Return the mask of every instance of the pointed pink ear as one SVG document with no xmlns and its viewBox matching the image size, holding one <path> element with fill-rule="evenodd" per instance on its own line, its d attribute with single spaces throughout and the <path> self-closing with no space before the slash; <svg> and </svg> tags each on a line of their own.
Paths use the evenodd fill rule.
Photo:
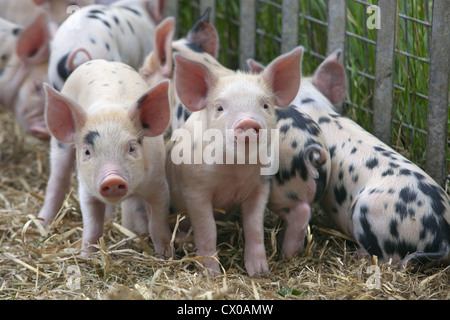
<svg viewBox="0 0 450 320">
<path fill-rule="evenodd" d="M 269 83 L 275 95 L 275 102 L 278 107 L 287 107 L 295 98 L 299 89 L 301 76 L 301 60 L 303 51 L 303 47 L 297 47 L 291 51 L 280 56 L 271 62 L 264 70 L 262 74 L 263 79 Z"/>
<path fill-rule="evenodd" d="M 27 64 L 34 64 L 42 62 L 49 58 L 49 48 L 50 36 L 45 16 L 44 14 L 40 14 L 33 22 L 20 33 L 16 49 L 16 53 L 23 62 Z"/>
<path fill-rule="evenodd" d="M 46 97 L 45 118 L 47 126 L 52 135 L 59 141 L 67 143 L 73 143 L 75 140 L 75 134 L 77 129 L 84 125 L 86 118 L 86 114 L 80 106 L 54 89 L 48 84 L 44 82 L 44 89 L 46 93 Z"/>
<path fill-rule="evenodd" d="M 264 71 L 265 67 L 264 65 L 258 62 L 253 59 L 247 59 L 246 63 L 252 72 L 258 74 Z"/>
<path fill-rule="evenodd" d="M 163 76 L 168 78 L 172 73 L 173 64 L 172 59 L 172 43 L 175 31 L 175 19 L 172 17 L 168 17 L 159 24 L 156 29 L 155 34 L 155 45 L 154 52 L 157 64 L 158 64 Z"/>
<path fill-rule="evenodd" d="M 346 78 L 345 71 L 338 59 L 341 53 L 341 49 L 338 49 L 325 59 L 318 68 L 315 73 L 312 81 L 315 86 L 323 95 L 329 99 L 332 104 L 336 104 L 341 102 L 345 98 L 346 84 Z"/>
<path fill-rule="evenodd" d="M 209 54 L 216 58 L 217 58 L 218 54 L 219 44 L 219 39 L 216 28 L 209 22 L 209 18 L 211 10 L 209 7 L 202 16 L 194 25 L 190 30 L 188 34 L 187 39 L 193 43 L 199 48 Z"/>
<path fill-rule="evenodd" d="M 180 100 L 189 110 L 194 112 L 203 109 L 207 106 L 207 96 L 210 89 L 217 80 L 216 76 L 203 64 L 194 60 L 189 59 L 179 54 L 175 54 L 176 67 L 175 74 L 175 83 L 177 94 Z"/>
<path fill-rule="evenodd" d="M 151 137 L 157 136 L 163 133 L 169 124 L 170 118 L 170 108 L 168 94 L 169 81 L 165 80 L 150 89 L 140 98 L 135 106 L 128 112 L 131 119 L 139 118 L 144 130 L 144 135 Z"/>
</svg>

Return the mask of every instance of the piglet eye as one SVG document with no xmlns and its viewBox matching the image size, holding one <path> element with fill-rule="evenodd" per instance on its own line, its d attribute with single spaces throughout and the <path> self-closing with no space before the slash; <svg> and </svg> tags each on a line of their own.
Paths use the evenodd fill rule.
<svg viewBox="0 0 450 320">
<path fill-rule="evenodd" d="M 268 104 L 264 104 L 263 108 L 264 106 L 264 109 L 268 109 L 269 108 Z"/>
<path fill-rule="evenodd" d="M 87 148 L 85 151 L 85 156 L 90 156 L 91 154 L 89 150 Z"/>
<path fill-rule="evenodd" d="M 217 108 L 217 111 L 222 112 L 223 111 L 223 107 L 219 105 Z"/>
<path fill-rule="evenodd" d="M 136 147 L 132 145 L 129 147 L 129 152 L 132 153 L 136 151 Z"/>
</svg>

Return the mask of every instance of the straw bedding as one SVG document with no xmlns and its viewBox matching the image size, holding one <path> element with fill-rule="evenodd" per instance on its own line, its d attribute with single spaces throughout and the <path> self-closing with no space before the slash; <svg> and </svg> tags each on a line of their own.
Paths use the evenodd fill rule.
<svg viewBox="0 0 450 320">
<path fill-rule="evenodd" d="M 286 261 L 278 261 L 277 238 L 281 224 L 271 213 L 267 212 L 265 234 L 270 273 L 259 278 L 249 278 L 245 271 L 243 256 L 243 230 L 239 220 L 218 223 L 218 245 L 220 261 L 223 267 L 224 275 L 214 278 L 204 274 L 197 258 L 191 250 L 193 243 L 189 238 L 173 259 L 162 260 L 154 255 L 153 245 L 147 237 L 138 237 L 121 226 L 119 213 L 113 220 L 106 223 L 103 237 L 99 243 L 99 251 L 86 258 L 80 256 L 80 241 L 83 228 L 77 193 L 76 179 L 56 220 L 46 230 L 34 219 L 42 205 L 49 173 L 48 156 L 48 142 L 43 142 L 22 133 L 8 112 L 0 110 L 0 299 L 51 299 L 234 299 L 238 300 L 273 299 L 450 299 L 450 267 L 416 273 L 398 269 L 388 264 L 380 264 L 375 260 L 359 259 L 355 257 L 356 245 L 339 233 L 318 208 L 314 208 L 305 254 Z"/>
</svg>

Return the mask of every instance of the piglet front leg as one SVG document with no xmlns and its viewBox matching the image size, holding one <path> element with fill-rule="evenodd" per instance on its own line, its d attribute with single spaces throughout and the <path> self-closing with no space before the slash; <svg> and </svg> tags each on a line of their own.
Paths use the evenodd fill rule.
<svg viewBox="0 0 450 320">
<path fill-rule="evenodd" d="M 286 226 L 282 247 L 281 254 L 282 259 L 288 259 L 294 256 L 298 252 L 302 251 L 306 233 L 310 217 L 310 205 L 305 202 L 299 202 L 297 205 L 290 209 L 288 213 L 283 216 Z"/>
<path fill-rule="evenodd" d="M 51 138 L 50 164 L 51 170 L 49 179 L 48 181 L 44 204 L 39 213 L 38 217 L 43 219 L 43 224 L 47 225 L 53 220 L 63 204 L 65 198 L 71 182 L 71 175 L 73 171 L 75 159 L 75 148 L 70 144 L 65 144 L 58 142 L 55 138 Z"/>
<path fill-rule="evenodd" d="M 170 245 L 171 238 L 172 236 L 168 221 L 169 215 L 169 192 L 167 183 L 164 181 L 160 186 L 156 187 L 154 192 L 147 201 L 148 205 L 148 229 L 156 252 L 165 257 L 172 257 L 172 251 Z"/>
<path fill-rule="evenodd" d="M 82 248 L 90 252 L 96 251 L 96 249 L 90 245 L 95 245 L 103 234 L 104 226 L 104 221 L 106 205 L 91 194 L 81 180 L 78 181 L 80 182 L 79 189 L 79 195 L 80 205 L 82 213 L 83 223 Z"/>
<path fill-rule="evenodd" d="M 269 271 L 264 244 L 264 212 L 269 192 L 269 184 L 266 183 L 258 187 L 258 189 L 245 201 L 242 204 L 243 226 L 245 238 L 245 246 L 244 257 L 246 269 L 250 277 L 261 275 L 266 273 Z"/>
<path fill-rule="evenodd" d="M 188 213 L 190 217 L 194 232 L 194 237 L 197 248 L 197 255 L 204 257 L 203 262 L 204 265 L 212 275 L 216 275 L 220 274 L 220 267 L 218 262 L 213 258 L 217 258 L 216 252 L 217 250 L 216 246 L 217 240 L 217 231 L 213 211 L 213 207 L 211 202 L 203 198 L 195 197 L 190 197 L 191 201 L 188 202 L 187 207 Z"/>
</svg>

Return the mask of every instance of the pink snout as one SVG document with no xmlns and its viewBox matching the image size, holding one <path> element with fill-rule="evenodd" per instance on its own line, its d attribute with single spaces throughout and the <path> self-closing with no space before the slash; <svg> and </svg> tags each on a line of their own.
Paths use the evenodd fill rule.
<svg viewBox="0 0 450 320">
<path fill-rule="evenodd" d="M 261 124 L 255 120 L 251 119 L 245 119 L 240 121 L 234 130 L 234 133 L 235 141 L 242 141 L 244 138 L 247 143 L 251 137 L 255 137 L 257 142 L 259 138 L 259 132 L 262 128 Z"/>
<path fill-rule="evenodd" d="M 128 186 L 125 180 L 119 176 L 114 174 L 110 175 L 108 175 L 102 182 L 99 189 L 100 195 L 106 198 L 118 198 L 122 197 L 126 195 L 128 190 Z"/>
</svg>

